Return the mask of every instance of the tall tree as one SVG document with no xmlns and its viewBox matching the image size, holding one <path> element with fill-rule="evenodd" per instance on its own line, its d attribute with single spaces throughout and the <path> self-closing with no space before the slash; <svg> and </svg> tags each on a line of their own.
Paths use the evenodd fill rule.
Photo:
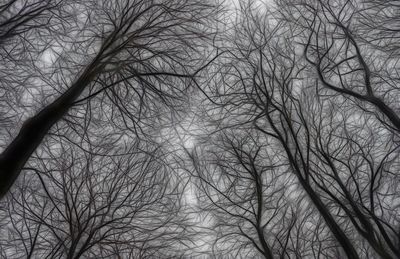
<svg viewBox="0 0 400 259">
<path fill-rule="evenodd" d="M 193 0 L 183 1 L 170 0 L 166 1 L 121 0 L 113 2 L 107 1 L 91 1 L 82 3 L 78 2 L 70 7 L 73 12 L 80 12 L 75 17 L 75 28 L 65 28 L 75 38 L 69 43 L 62 34 L 58 45 L 69 47 L 62 56 L 63 61 L 69 60 L 66 71 L 61 71 L 64 75 L 62 92 L 35 115 L 24 122 L 19 132 L 7 146 L 0 156 L 0 195 L 4 196 L 20 173 L 26 162 L 52 127 L 66 115 L 71 108 L 98 95 L 106 95 L 122 114 L 128 127 L 135 127 L 135 122 L 140 119 L 146 103 L 156 99 L 168 105 L 181 94 L 204 64 L 194 57 L 202 49 L 198 47 L 209 34 L 208 23 L 214 12 L 218 10 L 215 5 L 202 1 Z M 135 97 L 134 102 L 125 107 L 124 96 Z M 87 54 L 82 57 L 77 57 L 74 52 Z M 61 61 L 60 66 L 66 66 Z M 77 60 L 80 64 L 75 67 Z"/>
<path fill-rule="evenodd" d="M 315 214 L 310 208 L 301 191 L 295 191 L 297 189 L 295 178 L 287 172 L 289 165 L 280 159 L 281 154 L 273 152 L 267 147 L 270 145 L 262 135 L 255 131 L 244 132 L 239 128 L 233 130 L 225 131 L 218 137 L 214 137 L 213 145 L 206 148 L 206 153 L 202 156 L 194 152 L 190 155 L 194 162 L 198 189 L 199 209 L 200 213 L 207 214 L 210 219 L 208 228 L 216 234 L 212 245 L 214 255 L 234 254 L 238 257 L 244 256 L 261 257 L 268 259 L 277 258 L 306 257 L 312 254 L 313 246 L 309 236 L 303 235 L 308 231 L 319 231 L 312 227 Z M 305 224 L 309 229 L 305 231 Z"/>
<path fill-rule="evenodd" d="M 326 72 L 333 73 L 339 64 L 329 58 L 327 52 L 331 53 L 345 49 L 335 45 L 324 46 L 329 40 L 319 39 L 322 43 L 316 43 L 310 48 L 310 35 L 307 30 L 314 19 L 324 19 L 322 10 L 315 9 L 309 19 L 300 20 L 305 11 L 288 17 L 285 12 L 286 8 L 297 10 L 295 4 L 277 5 L 277 12 L 267 12 L 254 4 L 242 6 L 241 20 L 232 39 L 234 45 L 230 47 L 232 61 L 221 75 L 223 87 L 216 87 L 216 101 L 226 115 L 221 120 L 230 125 L 251 125 L 264 134 L 274 143 L 270 148 L 278 147 L 285 154 L 280 159 L 288 162 L 301 187 L 324 220 L 345 255 L 349 258 L 360 258 L 360 256 L 378 255 L 384 258 L 397 258 L 397 219 L 393 216 L 397 206 L 387 206 L 396 196 L 397 188 L 387 183 L 397 179 L 392 170 L 396 170 L 398 161 L 398 147 L 393 137 L 393 127 L 386 123 L 377 124 L 377 120 L 383 122 L 380 116 L 369 116 L 367 107 L 349 102 L 346 95 L 337 95 L 330 100 L 326 100 L 324 95 L 330 92 L 319 87 L 326 84 L 318 71 L 314 77 L 314 64 L 310 59 L 310 54 L 319 57 Z M 332 9 L 345 11 L 346 4 L 329 5 Z M 312 8 L 312 4 L 305 1 L 299 1 L 304 8 Z M 321 26 L 334 26 L 336 22 L 321 22 Z M 344 69 L 339 73 L 356 73 L 357 69 L 352 70 Z M 348 35 L 331 37 L 336 42 Z M 318 47 L 325 50 L 321 55 L 314 48 Z M 339 82 L 349 82 L 342 78 Z M 356 83 L 357 76 L 351 81 Z M 359 119 L 358 123 L 352 121 Z"/>
</svg>

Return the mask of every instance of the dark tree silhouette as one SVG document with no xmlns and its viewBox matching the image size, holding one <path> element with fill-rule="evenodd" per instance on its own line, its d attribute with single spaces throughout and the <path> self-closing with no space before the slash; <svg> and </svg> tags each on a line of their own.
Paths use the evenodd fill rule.
<svg viewBox="0 0 400 259">
<path fill-rule="evenodd" d="M 243 257 L 276 258 L 400 258 L 399 112 L 399 2 L 392 0 L 316 0 L 228 1 L 224 8 L 219 1 L 181 0 L 106 0 L 70 1 L 7 0 L 0 4 L 0 186 L 0 256 L 5 258 L 102 257 L 129 258 L 239 258 Z"/>
<path fill-rule="evenodd" d="M 106 94 L 127 119 L 134 122 L 141 117 L 141 109 L 135 106 L 144 106 L 146 101 L 156 98 L 167 104 L 174 99 L 179 99 L 179 95 L 204 65 L 195 59 L 197 47 L 208 34 L 207 27 L 207 22 L 215 10 L 213 5 L 203 1 L 178 1 L 174 0 L 162 1 L 121 1 L 114 2 L 100 1 L 85 2 L 84 4 L 77 4 L 77 9 L 82 15 L 77 17 L 76 23 L 80 32 L 78 41 L 70 43 L 76 48 L 81 48 L 86 45 L 85 51 L 92 54 L 80 59 L 82 63 L 66 81 L 71 81 L 63 92 L 54 100 L 41 109 L 38 113 L 24 122 L 18 134 L 8 145 L 0 156 L 0 195 L 4 196 L 19 174 L 26 162 L 42 141 L 52 126 L 65 116 L 74 105 L 87 101 L 100 94 Z M 133 111 L 123 105 L 125 95 L 136 95 L 136 102 Z M 128 123 L 130 127 L 136 126 Z M 81 36 L 84 42 L 80 40 Z"/>
<path fill-rule="evenodd" d="M 281 161 L 279 153 L 269 153 L 269 143 L 256 131 L 243 133 L 240 129 L 224 132 L 213 141 L 215 145 L 207 148 L 209 154 L 202 158 L 194 153 L 190 156 L 194 161 L 195 174 L 198 179 L 199 201 L 200 205 L 199 212 L 207 214 L 210 218 L 209 229 L 215 233 L 215 239 L 212 245 L 215 255 L 234 254 L 238 257 L 244 256 L 255 257 L 261 256 L 268 259 L 275 258 L 305 257 L 310 253 L 312 244 L 303 231 L 306 224 L 312 225 L 312 217 L 308 218 L 313 212 L 309 208 L 308 202 L 304 200 L 304 194 L 299 192 L 294 179 L 287 171 L 289 166 Z M 299 242 L 300 238 L 304 242 Z"/>
<path fill-rule="evenodd" d="M 184 241 L 184 229 L 181 229 L 186 219 L 178 214 L 181 205 L 175 201 L 182 199 L 181 186 L 171 176 L 171 171 L 160 159 L 161 155 L 159 146 L 144 152 L 147 147 L 138 142 L 130 144 L 122 156 L 119 150 L 108 150 L 108 156 L 102 156 L 85 152 L 74 147 L 66 141 L 62 141 L 58 149 L 52 148 L 47 161 L 43 161 L 34 168 L 29 169 L 7 200 L 10 225 L 3 230 L 7 230 L 1 245 L 6 254 L 13 257 L 44 258 L 64 257 L 69 258 L 95 257 L 100 258 L 110 257 L 125 258 L 169 257 L 174 251 L 179 255 L 180 242 Z M 100 146 L 98 148 L 108 149 Z"/>
</svg>

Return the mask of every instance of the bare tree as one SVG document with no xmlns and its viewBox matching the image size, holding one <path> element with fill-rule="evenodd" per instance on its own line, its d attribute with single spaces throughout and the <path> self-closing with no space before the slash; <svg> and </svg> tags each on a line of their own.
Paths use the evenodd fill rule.
<svg viewBox="0 0 400 259">
<path fill-rule="evenodd" d="M 31 173 L 24 174 L 23 181 L 19 181 L 18 186 L 8 197 L 8 209 L 10 225 L 3 230 L 7 238 L 1 243 L 8 256 L 15 258 L 28 257 L 52 258 L 57 257 L 74 258 L 89 257 L 144 258 L 167 257 L 178 254 L 180 243 L 184 236 L 184 227 L 185 218 L 178 214 L 180 207 L 181 185 L 177 183 L 171 175 L 170 169 L 162 164 L 160 149 L 151 149 L 145 152 L 146 147 L 138 143 L 131 143 L 122 156 L 119 151 L 108 150 L 109 157 L 95 155 L 95 146 L 92 154 L 78 150 L 63 140 L 58 149 L 52 148 L 47 160 L 42 159 L 37 167 L 29 169 Z"/>
<path fill-rule="evenodd" d="M 326 224 L 346 255 L 350 258 L 359 258 L 358 253 L 352 241 L 348 222 L 336 216 L 315 187 L 313 180 L 313 170 L 312 157 L 310 151 L 312 147 L 312 141 L 305 116 L 304 108 L 301 104 L 299 92 L 303 91 L 301 77 L 306 65 L 296 53 L 295 46 L 290 42 L 293 36 L 291 31 L 280 23 L 275 26 L 266 18 L 266 13 L 256 11 L 250 6 L 243 6 L 242 25 L 238 25 L 235 43 L 236 51 L 233 55 L 233 62 L 227 74 L 232 76 L 223 78 L 228 86 L 223 94 L 222 104 L 239 108 L 237 112 L 241 114 L 242 123 L 249 123 L 268 137 L 272 139 L 271 143 L 280 147 L 284 154 L 281 158 L 290 165 L 290 170 L 297 178 L 299 184 L 324 220 Z M 237 95 L 238 99 L 229 97 Z"/>
<path fill-rule="evenodd" d="M 246 256 L 269 258 L 303 258 L 310 255 L 313 249 L 309 249 L 312 243 L 304 228 L 308 221 L 309 231 L 311 230 L 313 211 L 309 209 L 309 204 L 304 198 L 304 194 L 297 190 L 295 179 L 287 171 L 290 166 L 280 159 L 280 153 L 270 153 L 269 144 L 257 131 L 243 133 L 239 128 L 230 132 L 225 132 L 218 138 L 213 139 L 215 146 L 207 147 L 209 154 L 205 154 L 203 158 L 192 155 L 198 181 L 200 212 L 207 214 L 211 221 L 208 227 L 215 232 L 215 238 L 212 250 L 214 255 L 222 254 L 231 254 L 237 257 Z"/>
<path fill-rule="evenodd" d="M 326 100 L 324 94 L 329 92 L 320 90 L 319 84 L 325 80 L 319 71 L 316 79 L 308 65 L 316 63 L 309 59 L 311 54 L 323 61 L 317 65 L 325 68 L 326 73 L 332 73 L 341 63 L 335 63 L 328 53 L 339 52 L 346 49 L 346 45 L 329 45 L 332 41 L 321 39 L 311 47 L 310 43 L 314 36 L 304 37 L 303 33 L 316 21 L 312 19 L 323 19 L 333 10 L 342 10 L 339 18 L 344 20 L 346 4 L 326 4 L 327 13 L 324 17 L 323 9 L 312 9 L 314 12 L 304 18 L 306 12 L 302 9 L 296 10 L 297 5 L 284 2 L 287 6 L 277 5 L 279 11 L 269 13 L 254 5 L 243 5 L 241 19 L 233 39 L 232 63 L 221 75 L 223 87 L 216 87 L 216 99 L 225 114 L 222 118 L 222 125 L 229 127 L 233 125 L 251 125 L 268 137 L 277 149 L 285 152 L 280 161 L 288 161 L 292 172 L 331 232 L 342 251 L 348 258 L 356 258 L 379 255 L 383 258 L 397 258 L 397 231 L 396 204 L 389 205 L 396 198 L 397 188 L 389 183 L 398 178 L 392 172 L 398 167 L 398 146 L 394 140 L 391 130 L 395 124 L 388 113 L 383 112 L 393 125 L 377 123 L 377 119 L 384 123 L 380 116 L 369 116 L 368 109 L 347 101 L 346 96 L 338 95 L 331 101 Z M 333 20 L 314 25 L 323 33 L 328 33 L 323 27 L 338 26 Z M 346 38 L 350 47 L 353 43 L 348 33 L 330 38 L 336 42 Z M 314 4 L 299 0 L 301 8 L 312 8 Z M 288 18 L 285 8 L 292 8 L 299 12 Z M 341 70 L 342 75 L 360 70 L 356 66 L 353 70 L 345 69 Z M 303 58 L 300 46 L 305 38 L 303 48 L 307 58 Z M 362 59 L 355 56 L 350 58 L 362 63 Z M 335 82 L 349 82 L 342 78 L 338 78 Z M 357 83 L 357 77 L 353 76 L 352 82 Z M 317 47 L 326 52 L 317 52 Z M 337 33 L 338 28 L 331 33 Z"/>
<path fill-rule="evenodd" d="M 17 136 L 10 142 L 0 157 L 1 195 L 5 194 L 17 177 L 28 159 L 40 144 L 52 126 L 65 116 L 72 107 L 102 94 L 117 108 L 128 127 L 134 128 L 136 120 L 140 120 L 146 103 L 156 99 L 168 105 L 184 90 L 204 64 L 194 58 L 203 39 L 208 36 L 207 23 L 215 10 L 212 4 L 202 1 L 139 1 L 121 1 L 114 2 L 104 1 L 78 2 L 75 11 L 79 11 L 80 15 L 76 16 L 76 28 L 67 28 L 74 40 L 68 43 L 68 37 L 62 37 L 59 46 L 67 45 L 70 51 L 68 63 L 69 68 L 64 70 L 63 89 L 56 99 L 49 103 L 34 116 L 25 121 Z M 86 51 L 84 58 L 73 55 Z M 130 103 L 126 103 L 126 96 L 130 97 Z M 77 59 L 81 61 L 79 65 L 75 66 Z M 67 61 L 65 54 L 61 59 Z M 58 64 L 64 66 L 63 61 Z"/>
<path fill-rule="evenodd" d="M 34 66 L 35 60 L 39 59 L 42 51 L 46 48 L 48 41 L 44 36 L 55 27 L 66 14 L 63 10 L 69 1 L 51 0 L 40 1 L 30 0 L 10 0 L 8 1 L 2 1 L 0 5 L 0 52 L 0 104 L 1 138 L 2 144 L 10 141 L 6 140 L 9 136 L 8 129 L 13 128 L 21 116 L 21 103 L 24 98 L 25 90 L 34 84 L 35 70 Z"/>
<path fill-rule="evenodd" d="M 370 111 L 379 111 L 378 116 L 386 124 L 398 132 L 400 128 L 400 119 L 397 113 L 397 108 L 393 97 L 398 96 L 395 77 L 396 72 L 387 64 L 395 65 L 397 55 L 390 56 L 396 52 L 392 46 L 393 40 L 384 36 L 391 32 L 394 37 L 396 32 L 395 22 L 396 16 L 391 14 L 397 7 L 396 1 L 385 1 L 384 5 L 381 1 L 296 1 L 291 4 L 282 1 L 281 6 L 286 6 L 288 19 L 298 23 L 297 25 L 300 30 L 305 30 L 304 51 L 307 60 L 315 69 L 322 85 L 335 92 L 343 95 L 347 98 L 352 98 L 364 104 L 365 108 Z M 381 44 L 382 48 L 374 49 Z"/>
<path fill-rule="evenodd" d="M 21 258 L 48 257 L 184 258 L 188 256 L 287 258 L 400 258 L 399 154 L 398 77 L 398 3 L 394 1 L 368 0 L 286 0 L 243 2 L 218 25 L 219 2 L 194 0 L 42 1 L 16 0 L 0 6 L 0 51 L 2 72 L 0 114 L 3 152 L 0 156 L 0 198 L 16 183 L 0 206 L 1 239 L 0 256 Z M 25 173 L 15 182 L 22 169 Z"/>
</svg>

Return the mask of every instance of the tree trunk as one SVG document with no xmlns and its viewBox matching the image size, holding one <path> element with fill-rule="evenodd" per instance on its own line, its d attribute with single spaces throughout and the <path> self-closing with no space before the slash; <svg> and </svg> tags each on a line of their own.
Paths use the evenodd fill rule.
<svg viewBox="0 0 400 259">
<path fill-rule="evenodd" d="M 24 123 L 17 136 L 0 155 L 0 199 L 3 198 L 19 175 L 25 164 L 33 153 L 41 143 L 51 127 L 59 121 L 68 111 L 71 107 L 74 101 L 78 98 L 85 88 L 103 68 L 103 66 L 96 66 L 99 59 L 96 57 L 90 65 L 86 68 L 82 74 L 70 88 L 53 102 L 44 108 L 37 114 L 29 119 Z"/>
</svg>

